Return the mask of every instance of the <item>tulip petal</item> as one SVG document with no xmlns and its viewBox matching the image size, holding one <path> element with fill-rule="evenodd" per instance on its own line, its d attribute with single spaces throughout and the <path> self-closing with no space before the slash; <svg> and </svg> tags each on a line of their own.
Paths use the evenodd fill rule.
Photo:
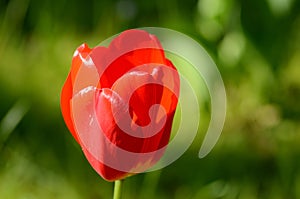
<svg viewBox="0 0 300 199">
<path fill-rule="evenodd" d="M 73 83 L 77 73 L 82 64 L 82 59 L 86 58 L 87 56 L 91 51 L 91 49 L 85 44 L 83 44 L 79 47 L 78 47 L 73 56 L 72 64 L 70 72 L 64 85 L 62 89 L 61 98 L 61 109 L 63 117 L 68 128 L 71 133 L 78 143 L 78 139 L 74 128 L 70 110 L 70 101 L 73 96 Z"/>
<path fill-rule="evenodd" d="M 150 167 L 148 165 L 157 152 L 141 155 L 138 153 L 132 153 L 119 147 L 119 143 L 127 141 L 118 135 L 120 133 L 113 121 L 108 113 L 111 106 L 111 104 L 119 104 L 122 108 L 122 99 L 118 97 L 119 96 L 108 89 L 100 90 L 94 87 L 87 87 L 75 95 L 72 100 L 72 109 L 76 132 L 79 139 L 79 142 L 88 160 L 94 169 L 106 180 L 113 180 L 122 178 L 137 172 L 141 172 Z M 105 124 L 106 128 L 104 128 L 98 123 L 97 118 L 98 116 L 95 112 L 95 103 L 100 104 L 101 120 L 102 124 Z M 119 117 L 115 120 L 121 119 L 124 112 L 120 111 Z M 140 168 L 136 168 L 138 164 Z M 136 142 L 131 144 L 137 144 Z"/>
<path fill-rule="evenodd" d="M 164 54 L 164 52 L 159 42 L 156 37 L 144 31 L 138 30 L 129 30 L 122 33 L 112 41 L 108 48 L 104 50 L 103 47 L 96 47 L 90 55 L 97 68 L 100 78 L 100 83 L 102 88 L 111 88 L 114 82 L 124 74 L 135 67 L 141 65 L 150 63 L 165 64 L 166 60 Z"/>
</svg>

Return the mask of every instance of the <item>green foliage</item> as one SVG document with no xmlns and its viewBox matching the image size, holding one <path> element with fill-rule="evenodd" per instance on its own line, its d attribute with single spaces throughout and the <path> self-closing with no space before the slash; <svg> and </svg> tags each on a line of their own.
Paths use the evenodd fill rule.
<svg viewBox="0 0 300 199">
<path fill-rule="evenodd" d="M 228 106 L 227 117 L 222 136 L 211 154 L 203 159 L 198 159 L 197 154 L 205 131 L 209 121 L 209 102 L 205 96 L 201 108 L 201 123 L 200 134 L 185 155 L 176 162 L 160 171 L 138 175 L 127 179 L 124 183 L 124 198 L 156 198 L 160 199 L 173 198 L 179 199 L 184 198 L 196 199 L 200 198 L 247 199 L 263 198 L 267 199 L 288 198 L 300 198 L 300 144 L 300 104 L 300 1 L 292 0 L 241 0 L 143 1 L 126 0 L 102 1 L 73 1 L 4 0 L 0 0 L 0 7 L 0 147 L 0 199 L 37 198 L 61 198 L 65 199 L 98 198 L 111 198 L 113 185 L 101 179 L 91 168 L 65 126 L 61 117 L 59 103 L 61 87 L 66 78 L 74 49 L 84 42 L 94 47 L 104 39 L 125 29 L 146 26 L 161 26 L 184 32 L 203 44 L 217 63 L 226 86 Z"/>
</svg>

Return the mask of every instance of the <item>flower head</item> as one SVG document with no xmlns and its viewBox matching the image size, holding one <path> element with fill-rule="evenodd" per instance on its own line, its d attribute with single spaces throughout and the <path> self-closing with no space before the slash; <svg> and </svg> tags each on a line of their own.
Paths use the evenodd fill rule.
<svg viewBox="0 0 300 199">
<path fill-rule="evenodd" d="M 81 45 L 75 52 L 72 62 L 71 70 L 63 87 L 61 97 L 61 108 L 66 125 L 75 139 L 81 146 L 86 157 L 91 165 L 104 179 L 111 181 L 124 178 L 133 174 L 143 172 L 155 164 L 162 156 L 169 142 L 172 123 L 179 96 L 179 75 L 172 63 L 167 59 L 158 39 L 153 35 L 141 30 L 127 30 L 112 40 L 111 44 L 107 47 L 99 46 L 91 49 L 85 44 Z"/>
</svg>

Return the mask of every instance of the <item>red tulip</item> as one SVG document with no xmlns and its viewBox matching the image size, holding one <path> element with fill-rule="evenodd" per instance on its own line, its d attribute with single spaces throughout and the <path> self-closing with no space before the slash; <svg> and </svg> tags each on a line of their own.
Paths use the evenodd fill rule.
<svg viewBox="0 0 300 199">
<path fill-rule="evenodd" d="M 133 174 L 143 172 L 151 167 L 161 159 L 169 141 L 173 118 L 178 100 L 180 82 L 178 72 L 171 62 L 165 56 L 164 51 L 156 37 L 142 30 L 129 30 L 122 33 L 114 39 L 108 47 L 96 47 L 91 49 L 85 44 L 81 45 L 75 52 L 72 62 L 71 70 L 63 87 L 61 95 L 61 108 L 66 125 L 75 139 L 81 146 L 86 157 L 91 165 L 105 180 L 112 181 L 121 179 Z"/>
</svg>

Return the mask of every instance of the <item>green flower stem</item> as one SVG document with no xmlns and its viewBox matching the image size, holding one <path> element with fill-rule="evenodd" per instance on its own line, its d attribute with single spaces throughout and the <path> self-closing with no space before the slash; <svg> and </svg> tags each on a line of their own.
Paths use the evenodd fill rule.
<svg viewBox="0 0 300 199">
<path fill-rule="evenodd" d="M 121 199 L 122 185 L 122 180 L 116 180 L 114 183 L 114 190 L 113 199 Z"/>
</svg>

